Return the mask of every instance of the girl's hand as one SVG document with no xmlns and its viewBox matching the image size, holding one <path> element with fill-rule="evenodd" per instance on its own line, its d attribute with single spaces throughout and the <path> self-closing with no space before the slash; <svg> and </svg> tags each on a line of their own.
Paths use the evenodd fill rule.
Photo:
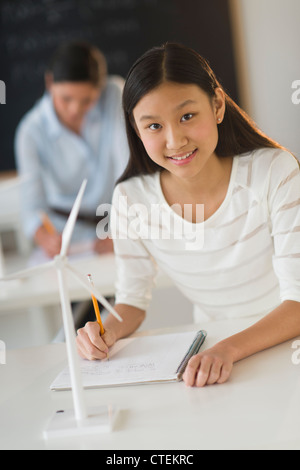
<svg viewBox="0 0 300 470">
<path fill-rule="evenodd" d="M 77 333 L 78 335 L 76 339 L 77 347 L 79 355 L 84 359 L 93 360 L 99 360 L 107 358 L 109 349 L 116 342 L 116 337 L 115 333 L 111 330 L 106 329 L 104 334 L 100 337 L 100 325 L 96 322 L 88 322 L 85 327 L 78 330 Z"/>
<path fill-rule="evenodd" d="M 201 387 L 216 383 L 220 384 L 226 382 L 230 376 L 233 366 L 233 358 L 227 348 L 220 344 L 218 344 L 213 347 L 192 357 L 189 361 L 183 376 L 183 380 L 187 386 L 191 386 Z"/>
</svg>

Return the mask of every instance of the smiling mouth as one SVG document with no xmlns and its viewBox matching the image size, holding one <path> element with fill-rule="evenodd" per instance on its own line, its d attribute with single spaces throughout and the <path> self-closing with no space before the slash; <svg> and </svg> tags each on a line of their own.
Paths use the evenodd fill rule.
<svg viewBox="0 0 300 470">
<path fill-rule="evenodd" d="M 171 156 L 167 156 L 167 158 L 171 160 L 178 161 L 178 162 L 186 160 L 192 157 L 196 153 L 197 149 L 194 149 L 194 150 L 185 154 Z"/>
</svg>

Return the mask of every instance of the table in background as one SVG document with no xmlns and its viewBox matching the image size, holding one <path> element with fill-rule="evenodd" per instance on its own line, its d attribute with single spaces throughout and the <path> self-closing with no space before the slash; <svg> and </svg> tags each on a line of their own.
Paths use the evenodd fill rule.
<svg viewBox="0 0 300 470">
<path fill-rule="evenodd" d="M 209 386 L 199 389 L 186 387 L 183 382 L 177 383 L 128 386 L 85 391 L 87 406 L 113 403 L 121 410 L 113 433 L 95 436 L 49 441 L 43 441 L 43 431 L 55 411 L 72 407 L 72 392 L 51 392 L 49 387 L 56 376 L 66 365 L 66 352 L 64 344 L 54 344 L 41 347 L 7 352 L 7 365 L 0 365 L 0 449 L 77 449 L 132 450 L 137 454 L 139 449 L 160 450 L 225 449 L 300 449 L 300 367 L 292 363 L 292 340 L 252 356 L 236 364 L 230 379 L 226 384 Z M 208 348 L 220 340 L 250 325 L 256 319 L 243 319 L 214 322 L 196 326 L 207 329 L 208 335 L 204 348 Z M 155 331 L 161 333 L 178 331 L 178 327 Z M 180 328 L 187 330 L 195 329 L 195 324 Z"/>
<path fill-rule="evenodd" d="M 56 305 L 60 302 L 56 269 L 51 268 L 43 273 L 18 282 L 5 283 L 1 283 L 0 298 L 0 313 L 15 309 Z M 69 262 L 84 275 L 92 274 L 95 287 L 106 297 L 113 296 L 115 292 L 115 283 L 116 277 L 115 258 L 113 254 L 108 254 L 104 255 L 96 255 L 82 256 L 77 259 Z M 86 300 L 90 298 L 89 292 L 82 286 L 80 282 L 73 277 L 71 273 L 68 273 L 68 282 L 70 298 L 72 302 L 76 302 Z M 157 283 L 157 287 L 166 287 L 171 285 L 171 281 L 161 273 L 158 277 Z"/>
<path fill-rule="evenodd" d="M 0 283 L 0 339 L 5 341 L 10 349 L 44 345 L 54 340 L 59 341 L 64 340 L 57 274 L 54 268 L 37 275 L 17 282 L 5 283 Z M 156 287 L 153 291 L 153 298 L 150 306 L 145 324 L 145 329 L 163 327 L 171 321 L 176 325 L 192 321 L 192 313 L 193 307 L 173 285 L 169 278 L 160 272 L 157 279 Z M 90 254 L 70 260 L 70 264 L 74 265 L 83 275 L 92 274 L 94 283 L 97 288 L 105 297 L 113 299 L 115 292 L 116 269 L 115 264 L 115 258 L 113 254 L 100 255 Z M 68 272 L 68 279 L 69 293 L 71 301 L 78 304 L 73 309 L 74 317 L 79 324 L 84 317 L 84 313 L 89 306 L 91 299 L 89 292 Z M 16 272 L 26 267 L 26 262 L 22 264 L 18 263 L 7 263 L 10 272 Z M 173 312 L 176 307 L 178 312 L 176 317 Z"/>
</svg>

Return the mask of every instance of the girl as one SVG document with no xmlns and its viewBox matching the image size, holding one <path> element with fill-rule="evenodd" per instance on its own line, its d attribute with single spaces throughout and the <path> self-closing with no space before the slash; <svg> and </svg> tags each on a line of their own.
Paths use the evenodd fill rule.
<svg viewBox="0 0 300 470">
<path fill-rule="evenodd" d="M 110 203 L 116 181 L 124 170 L 128 161 L 128 149 L 125 128 L 122 118 L 122 109 L 121 102 L 123 83 L 121 77 L 108 76 L 105 58 L 97 48 L 89 44 L 81 42 L 72 42 L 61 45 L 55 52 L 46 71 L 46 93 L 25 116 L 18 127 L 16 135 L 16 153 L 17 167 L 25 182 L 22 188 L 22 197 L 25 233 L 51 257 L 59 253 L 61 245 L 60 233 L 64 226 L 75 197 L 84 178 L 88 178 L 88 186 L 83 203 L 82 212 L 74 234 L 74 241 L 82 242 L 88 240 L 95 242 L 95 251 L 100 252 L 112 250 L 112 240 L 97 240 L 95 235 L 96 223 L 95 217 L 96 209 L 101 203 Z M 57 233 L 49 234 L 41 223 L 40 211 L 48 212 L 56 228 Z"/>
<path fill-rule="evenodd" d="M 252 354 L 300 335 L 300 177 L 299 164 L 293 156 L 258 130 L 248 117 L 227 95 L 205 60 L 192 50 L 176 44 L 167 44 L 163 47 L 151 49 L 135 63 L 128 76 L 123 93 L 123 103 L 131 155 L 127 168 L 115 190 L 113 202 L 115 210 L 112 219 L 118 273 L 116 309 L 125 320 L 122 324 L 109 315 L 105 324 L 106 334 L 100 338 L 98 325 L 90 322 L 78 332 L 77 342 L 80 356 L 90 359 L 102 359 L 115 340 L 131 333 L 141 324 L 148 306 L 157 264 L 167 273 L 178 287 L 196 305 L 195 318 L 196 322 L 261 314 L 262 319 L 249 328 L 220 342 L 211 348 L 194 356 L 186 368 L 184 380 L 187 385 L 194 386 L 225 382 L 229 378 L 234 363 Z M 158 228 L 168 229 L 169 237 L 155 236 Z M 159 216 L 152 216 L 154 207 L 159 207 Z M 204 208 L 199 219 L 199 206 Z M 183 211 L 186 204 L 190 211 Z"/>
</svg>

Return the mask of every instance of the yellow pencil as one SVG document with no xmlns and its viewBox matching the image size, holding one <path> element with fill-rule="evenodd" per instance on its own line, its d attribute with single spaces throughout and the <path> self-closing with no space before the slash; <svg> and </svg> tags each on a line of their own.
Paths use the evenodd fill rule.
<svg viewBox="0 0 300 470">
<path fill-rule="evenodd" d="M 46 213 L 42 212 L 41 215 L 42 222 L 43 226 L 50 235 L 53 235 L 57 233 L 56 229 L 51 221 L 49 217 Z"/>
<path fill-rule="evenodd" d="M 105 332 L 102 322 L 100 312 L 99 305 L 97 299 L 92 294 L 92 299 L 96 317 L 98 323 L 100 327 L 100 335 L 102 336 Z M 92 286 L 94 285 L 92 279 L 92 277 L 89 273 L 88 278 Z"/>
</svg>

